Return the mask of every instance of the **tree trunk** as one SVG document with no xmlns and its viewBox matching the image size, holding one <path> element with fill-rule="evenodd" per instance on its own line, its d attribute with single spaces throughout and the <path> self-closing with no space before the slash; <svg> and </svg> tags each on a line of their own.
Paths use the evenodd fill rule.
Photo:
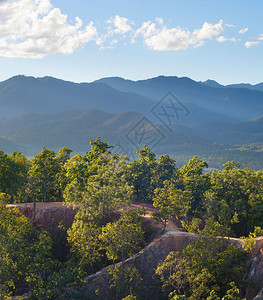
<svg viewBox="0 0 263 300">
<path fill-rule="evenodd" d="M 45 186 L 44 184 L 43 191 L 43 198 L 44 202 L 46 202 L 47 192 L 46 184 Z"/>
<path fill-rule="evenodd" d="M 36 197 L 34 193 L 33 198 L 33 222 L 35 222 L 36 214 Z"/>
</svg>

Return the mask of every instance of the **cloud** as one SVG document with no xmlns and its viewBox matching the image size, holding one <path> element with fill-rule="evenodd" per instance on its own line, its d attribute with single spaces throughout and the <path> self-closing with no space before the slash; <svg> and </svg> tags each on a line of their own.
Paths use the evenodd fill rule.
<svg viewBox="0 0 263 300">
<path fill-rule="evenodd" d="M 262 41 L 263 39 L 263 34 L 259 34 L 261 35 L 257 36 L 257 40 Z"/>
<path fill-rule="evenodd" d="M 146 45 L 154 50 L 162 51 L 175 50 L 187 49 L 191 43 L 190 40 L 190 32 L 185 31 L 180 29 L 181 28 L 176 28 L 170 29 L 164 28 L 164 29 L 160 31 L 160 32 L 149 37 L 145 39 L 145 41 Z"/>
<path fill-rule="evenodd" d="M 92 21 L 86 27 L 78 16 L 73 23 L 69 22 L 67 15 L 62 13 L 59 8 L 54 7 L 51 3 L 51 0 L 0 0 L 0 56 L 9 57 L 32 58 L 42 58 L 46 56 L 58 53 L 69 54 L 93 40 L 100 49 L 113 49 L 122 40 L 126 43 L 135 43 L 136 39 L 141 37 L 145 45 L 149 48 L 158 51 L 172 51 L 185 50 L 192 47 L 198 47 L 204 44 L 208 40 L 215 39 L 219 42 L 235 41 L 235 38 L 227 38 L 222 35 L 224 30 L 233 25 L 224 24 L 222 20 L 215 24 L 204 22 L 201 28 L 190 30 L 179 27 L 168 28 L 164 23 L 163 18 L 157 18 L 153 21 L 145 21 L 137 28 L 133 21 L 118 15 L 114 16 L 107 20 L 102 32 L 99 32 Z M 250 47 L 257 44 L 257 42 L 247 42 L 245 47 Z M 259 35 L 256 39 L 263 40 L 263 35 Z"/>
<path fill-rule="evenodd" d="M 201 29 L 195 29 L 192 35 L 192 40 L 197 42 L 198 43 L 202 42 L 206 39 L 210 39 L 215 36 L 219 35 L 220 33 L 224 31 L 224 29 L 222 25 L 223 24 L 223 20 L 221 20 L 216 24 L 212 24 L 205 22 L 203 25 Z"/>
<path fill-rule="evenodd" d="M 125 17 L 121 17 L 118 15 L 116 15 L 116 16 L 107 21 L 107 23 L 112 24 L 113 24 L 114 28 L 115 29 L 113 29 L 109 27 L 108 30 L 111 35 L 114 33 L 120 34 L 124 34 L 133 30 L 131 26 L 129 24 L 130 21 L 126 18 Z"/>
<path fill-rule="evenodd" d="M 224 24 L 225 27 L 229 27 L 232 28 L 236 26 L 232 24 L 231 24 Z"/>
<path fill-rule="evenodd" d="M 249 41 L 245 42 L 245 47 L 248 48 L 255 46 L 257 46 L 261 43 L 258 41 Z"/>
<path fill-rule="evenodd" d="M 239 29 L 239 34 L 243 34 L 247 32 L 248 30 L 248 28 L 244 28 L 240 30 Z"/>
<path fill-rule="evenodd" d="M 237 42 L 236 38 L 232 37 L 233 38 L 228 38 L 224 36 L 218 36 L 220 37 L 216 38 L 217 41 L 221 43 L 229 41 L 235 42 L 236 40 Z"/>
<path fill-rule="evenodd" d="M 142 36 L 146 45 L 150 48 L 154 50 L 161 51 L 175 51 L 188 49 L 190 46 L 197 47 L 203 45 L 205 41 L 219 35 L 220 33 L 224 31 L 223 22 L 221 19 L 217 24 L 211 24 L 206 22 L 205 21 L 201 29 L 196 29 L 192 32 L 183 29 L 179 27 L 173 28 L 168 28 L 160 22 L 155 23 L 150 21 L 144 22 L 140 28 L 136 30 L 132 42 L 139 36 Z"/>
<path fill-rule="evenodd" d="M 97 30 L 91 21 L 84 29 L 82 19 L 76 17 L 74 25 L 68 24 L 67 15 L 61 13 L 60 9 L 53 7 L 49 0 L 14 0 L 0 1 L 0 56 L 9 57 L 34 58 L 41 58 L 47 55 L 59 53 L 70 54 L 76 49 L 95 39 L 97 35 Z"/>
</svg>

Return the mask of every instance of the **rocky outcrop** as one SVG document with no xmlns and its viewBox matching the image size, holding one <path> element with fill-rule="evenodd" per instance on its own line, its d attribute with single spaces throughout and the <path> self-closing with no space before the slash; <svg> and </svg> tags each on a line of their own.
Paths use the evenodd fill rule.
<svg viewBox="0 0 263 300">
<path fill-rule="evenodd" d="M 262 300 L 263 298 L 263 287 L 256 297 L 253 298 L 253 300 Z"/>
<path fill-rule="evenodd" d="M 145 293 L 142 299 L 156 300 L 161 298 L 161 288 L 157 278 L 154 276 L 155 270 L 159 263 L 163 262 L 167 255 L 172 251 L 182 251 L 193 239 L 198 238 L 198 236 L 190 233 L 177 231 L 167 232 L 167 233 L 158 239 L 149 244 L 149 245 L 137 254 L 131 257 L 124 262 L 124 267 L 132 266 L 136 267 L 140 273 L 144 283 L 144 289 Z M 247 300 L 256 300 L 263 299 L 263 237 L 255 239 L 255 248 L 252 254 L 251 260 L 249 264 L 248 279 L 256 283 L 253 289 L 247 290 L 246 297 Z M 88 277 L 87 277 L 84 289 L 95 299 L 101 300 L 114 299 L 114 296 L 109 288 L 109 283 L 110 277 L 108 273 L 109 269 L 115 267 L 112 265 Z M 242 239 L 230 238 L 229 241 L 238 247 L 242 247 Z"/>
<path fill-rule="evenodd" d="M 70 207 L 66 206 L 59 202 L 54 203 L 36 203 L 36 209 L 35 224 L 37 228 L 46 230 L 50 232 L 55 232 L 58 226 L 61 221 L 68 225 L 71 225 L 77 210 Z M 32 202 L 27 204 L 17 204 L 9 205 L 10 208 L 17 208 L 24 215 L 28 218 L 32 220 L 33 218 L 33 206 Z"/>
<path fill-rule="evenodd" d="M 145 295 L 143 299 L 148 300 L 160 299 L 161 293 L 160 285 L 154 275 L 155 270 L 159 263 L 163 262 L 167 255 L 172 251 L 179 251 L 185 248 L 189 244 L 191 240 L 197 237 L 196 235 L 180 231 L 176 232 L 168 232 L 158 239 L 149 244 L 141 251 L 137 254 L 131 257 L 124 262 L 124 266 L 127 267 L 131 266 L 136 267 L 143 279 L 143 282 Z M 115 266 L 110 266 L 92 275 L 87 278 L 87 283 L 83 289 L 96 299 L 106 300 L 109 299 L 114 299 L 109 288 L 109 278 L 108 270 Z"/>
<path fill-rule="evenodd" d="M 160 284 L 154 275 L 156 267 L 162 262 L 171 251 L 181 251 L 189 244 L 192 239 L 197 238 L 196 235 L 180 231 L 179 225 L 173 222 L 169 222 L 167 227 L 170 231 L 146 246 L 142 251 L 126 260 L 124 264 L 126 267 L 131 266 L 136 267 L 142 276 L 145 289 L 145 296 L 142 298 L 148 300 L 160 299 L 161 291 Z M 63 203 L 37 203 L 36 210 L 35 224 L 39 229 L 43 229 L 51 232 L 55 232 L 58 226 L 61 221 L 69 225 L 73 222 L 77 209 L 63 205 Z M 263 300 L 263 237 L 255 238 L 255 247 L 251 254 L 251 258 L 248 263 L 248 271 L 247 280 L 252 283 L 246 292 L 246 299 Z M 96 299 L 114 299 L 109 288 L 109 277 L 108 270 L 115 266 L 110 266 L 86 278 L 84 289 Z M 31 219 L 33 218 L 33 203 L 27 204 L 19 204 L 9 205 L 10 208 L 18 208 L 22 214 Z M 231 239 L 229 240 L 238 247 L 241 247 L 242 243 L 241 239 Z"/>
<path fill-rule="evenodd" d="M 252 252 L 251 255 L 252 256 L 249 262 L 248 278 L 247 276 L 247 278 L 251 286 L 247 289 L 246 294 L 247 299 L 257 299 L 255 300 L 263 299 L 263 237 L 260 237 L 255 239 L 255 248 Z M 257 292 L 260 291 L 259 293 Z"/>
</svg>

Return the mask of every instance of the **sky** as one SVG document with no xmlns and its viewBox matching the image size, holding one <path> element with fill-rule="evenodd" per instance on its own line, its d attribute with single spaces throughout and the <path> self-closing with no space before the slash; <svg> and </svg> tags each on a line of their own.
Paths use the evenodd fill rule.
<svg viewBox="0 0 263 300">
<path fill-rule="evenodd" d="M 248 83 L 255 84 L 263 81 L 263 0 L 257 0 L 158 0 L 24 0 L 0 0 L 0 81 L 5 80 L 15 75 L 23 75 L 39 77 L 50 76 L 76 82 L 90 82 L 103 77 L 118 76 L 128 79 L 136 80 L 149 78 L 161 75 L 182 77 L 186 76 L 198 81 L 213 79 L 222 84 L 239 83 Z"/>
</svg>

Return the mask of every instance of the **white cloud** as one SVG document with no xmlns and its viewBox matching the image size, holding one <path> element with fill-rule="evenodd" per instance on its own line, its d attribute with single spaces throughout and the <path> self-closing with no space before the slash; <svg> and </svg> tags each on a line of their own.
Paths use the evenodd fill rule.
<svg viewBox="0 0 263 300">
<path fill-rule="evenodd" d="M 181 50 L 185 50 L 191 46 L 196 47 L 203 45 L 205 41 L 219 35 L 220 33 L 224 31 L 223 22 L 221 19 L 217 24 L 212 24 L 205 22 L 201 29 L 195 29 L 192 33 L 188 30 L 185 30 L 179 27 L 175 28 L 168 28 L 164 25 L 160 27 L 159 25 L 163 25 L 159 21 L 158 24 L 150 21 L 144 22 L 142 26 L 135 32 L 132 42 L 139 36 L 143 36 L 145 44 L 150 48 L 154 50 L 162 51 Z"/>
<path fill-rule="evenodd" d="M 239 34 L 243 34 L 247 32 L 248 30 L 248 28 L 244 28 L 240 30 L 239 29 Z"/>
<path fill-rule="evenodd" d="M 260 42 L 261 41 L 263 40 L 263 34 L 259 34 L 261 35 L 257 36 L 257 38 Z"/>
<path fill-rule="evenodd" d="M 224 24 L 225 27 L 229 27 L 232 28 L 236 26 L 232 24 L 231 24 Z"/>
<path fill-rule="evenodd" d="M 70 54 L 76 49 L 84 45 L 88 42 L 96 38 L 97 32 L 93 23 L 91 22 L 87 26 L 83 28 L 83 24 L 81 19 L 77 17 L 74 25 L 68 24 L 67 15 L 61 13 L 60 9 L 53 7 L 49 0 L 8 0 L 0 2 L 0 56 L 9 57 L 36 58 L 41 58 L 49 54 L 61 53 Z"/>
<path fill-rule="evenodd" d="M 139 37 L 137 36 L 142 35 L 146 38 L 151 36 L 159 32 L 158 31 L 158 30 L 155 23 L 150 22 L 152 21 L 146 21 L 148 22 L 144 22 L 140 28 L 136 30 L 135 35 L 134 33 L 134 38 Z"/>
<path fill-rule="evenodd" d="M 216 24 L 212 24 L 205 22 L 202 27 L 201 29 L 195 29 L 192 35 L 192 40 L 197 43 L 201 42 L 201 43 L 206 39 L 210 39 L 215 36 L 219 35 L 220 33 L 224 31 L 223 25 L 223 20 L 221 20 Z"/>
<path fill-rule="evenodd" d="M 255 46 L 257 46 L 261 43 L 258 41 L 248 41 L 245 43 L 245 47 L 248 48 Z"/>
<path fill-rule="evenodd" d="M 233 38 L 228 38 L 224 36 L 218 36 L 220 37 L 216 38 L 217 41 L 221 43 L 229 41 L 235 42 L 236 40 L 237 42 L 236 38 L 232 37 Z"/>
<path fill-rule="evenodd" d="M 121 17 L 118 15 L 116 15 L 116 16 L 107 21 L 107 23 L 112 24 L 113 24 L 114 28 L 115 29 L 109 28 L 108 29 L 110 34 L 116 33 L 120 34 L 124 34 L 128 32 L 132 31 L 132 27 L 129 24 L 130 21 L 126 18 L 125 17 Z"/>
<path fill-rule="evenodd" d="M 86 27 L 80 18 L 76 17 L 73 25 L 69 22 L 67 16 L 51 4 L 51 0 L 0 0 L 0 56 L 9 57 L 36 58 L 41 58 L 47 55 L 59 53 L 68 54 L 72 53 L 78 48 L 93 40 L 95 41 L 99 49 L 113 49 L 120 40 L 124 40 L 124 45 L 129 41 L 133 44 L 138 37 L 142 37 L 145 45 L 151 49 L 159 51 L 172 51 L 183 50 L 193 47 L 198 47 L 204 44 L 206 40 L 216 39 L 218 42 L 235 41 L 235 38 L 227 38 L 222 35 L 223 30 L 233 25 L 224 24 L 222 20 L 215 24 L 204 22 L 201 28 L 192 30 L 192 31 L 179 27 L 168 28 L 164 23 L 163 18 L 157 18 L 153 21 L 144 22 L 141 26 L 136 28 L 134 22 L 124 17 L 117 15 L 106 21 L 108 27 L 104 28 L 102 32 L 98 33 L 92 21 Z M 250 47 L 258 42 L 247 42 L 246 47 Z M 263 35 L 259 35 L 256 39 L 263 40 Z"/>
<path fill-rule="evenodd" d="M 160 31 L 160 32 L 149 37 L 145 39 L 145 41 L 146 45 L 154 50 L 162 51 L 187 49 L 191 43 L 190 40 L 190 32 L 185 31 L 180 29 L 181 28 L 177 28 L 169 29 L 165 28 Z"/>
<path fill-rule="evenodd" d="M 163 18 L 158 17 L 154 19 L 157 20 L 155 21 L 161 24 L 164 24 L 164 22 Z"/>
</svg>

